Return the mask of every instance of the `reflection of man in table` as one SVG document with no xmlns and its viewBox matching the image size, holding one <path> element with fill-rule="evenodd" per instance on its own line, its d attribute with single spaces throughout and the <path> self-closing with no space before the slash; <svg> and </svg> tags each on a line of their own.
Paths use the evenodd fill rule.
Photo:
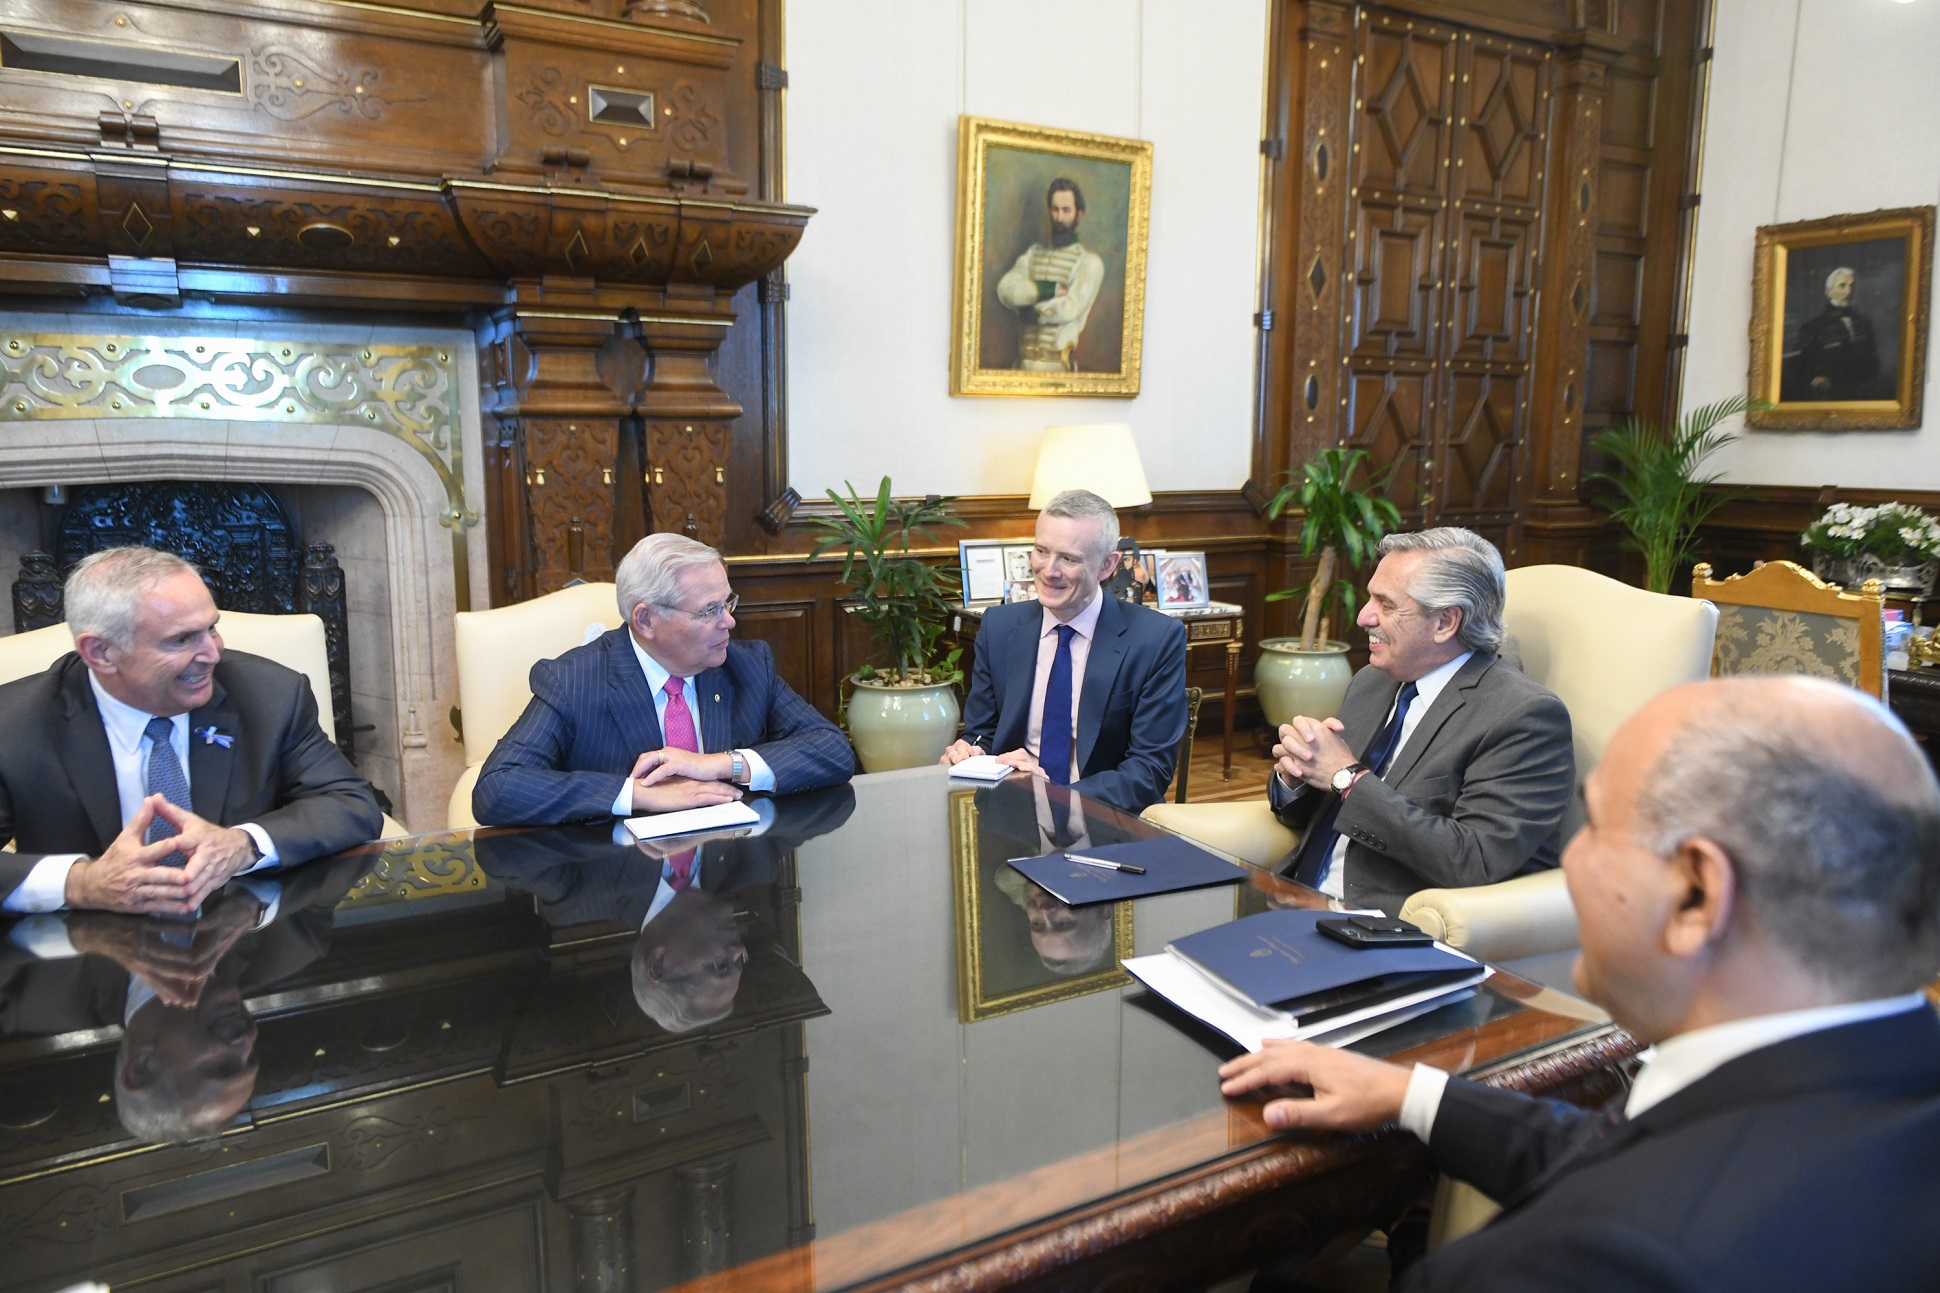
<svg viewBox="0 0 1940 1293">
<path fill-rule="evenodd" d="M 1781 374 L 1782 399 L 1788 401 L 1866 400 L 1894 398 L 1892 375 L 1881 373 L 1874 331 L 1869 320 L 1850 306 L 1857 275 L 1851 268 L 1842 267 L 1832 270 L 1825 283 L 1826 308 L 1800 327 L 1795 345 L 1783 355 Z"/>
<path fill-rule="evenodd" d="M 1078 242 L 1078 230 L 1086 207 L 1082 191 L 1069 178 L 1053 179 L 1046 196 L 1051 226 L 1051 244 L 1033 243 L 998 282 L 997 295 L 1003 304 L 1018 312 L 1021 323 L 1018 367 L 1029 372 L 1074 372 L 1073 354 L 1105 276 L 1103 260 Z"/>
</svg>

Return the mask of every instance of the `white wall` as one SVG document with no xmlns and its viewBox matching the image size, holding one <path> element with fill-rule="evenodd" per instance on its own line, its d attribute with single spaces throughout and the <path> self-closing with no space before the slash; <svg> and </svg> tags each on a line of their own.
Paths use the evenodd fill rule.
<svg viewBox="0 0 1940 1293">
<path fill-rule="evenodd" d="M 842 0 L 804 0 L 788 6 L 788 200 L 820 208 L 787 268 L 792 288 L 789 338 L 790 483 L 811 500 L 848 479 L 866 492 L 887 472 L 900 495 L 1026 493 L 1041 428 L 1067 422 L 1130 421 L 1154 490 L 1230 489 L 1246 481 L 1250 460 L 1260 135 L 1266 0 Z M 1154 151 L 1142 388 L 1136 400 L 954 398 L 948 395 L 959 113 L 1150 140 Z"/>
<path fill-rule="evenodd" d="M 1717 0 L 1715 44 L 1683 403 L 1687 409 L 1743 392 L 1747 384 L 1753 243 L 1757 226 L 1940 201 L 1940 0 Z M 1827 433 L 1744 431 L 1739 418 L 1727 425 L 1745 436 L 1713 460 L 1731 481 L 1752 484 L 1894 489 L 1940 489 L 1940 372 L 1929 337 L 1924 429 Z"/>
</svg>

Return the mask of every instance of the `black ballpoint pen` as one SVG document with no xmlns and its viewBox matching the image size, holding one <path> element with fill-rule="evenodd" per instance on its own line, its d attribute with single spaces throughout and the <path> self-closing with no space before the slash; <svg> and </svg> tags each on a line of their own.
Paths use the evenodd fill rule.
<svg viewBox="0 0 1940 1293">
<path fill-rule="evenodd" d="M 1063 857 L 1070 862 L 1122 872 L 1127 874 L 1142 875 L 1146 874 L 1146 869 L 1139 866 L 1083 856 L 1071 853 L 1064 853 Z"/>
</svg>

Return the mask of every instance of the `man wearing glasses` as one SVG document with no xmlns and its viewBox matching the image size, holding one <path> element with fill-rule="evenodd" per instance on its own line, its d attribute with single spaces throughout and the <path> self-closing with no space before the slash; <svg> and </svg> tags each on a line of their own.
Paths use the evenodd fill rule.
<svg viewBox="0 0 1940 1293">
<path fill-rule="evenodd" d="M 847 738 L 778 677 L 766 643 L 730 641 L 736 599 L 718 551 L 682 536 L 662 533 L 643 538 L 622 561 L 616 573 L 617 601 L 628 623 L 531 670 L 532 701 L 487 759 L 474 790 L 472 810 L 481 824 L 542 825 L 706 806 L 738 798 L 746 790 L 787 794 L 848 781 L 855 768 Z"/>
</svg>

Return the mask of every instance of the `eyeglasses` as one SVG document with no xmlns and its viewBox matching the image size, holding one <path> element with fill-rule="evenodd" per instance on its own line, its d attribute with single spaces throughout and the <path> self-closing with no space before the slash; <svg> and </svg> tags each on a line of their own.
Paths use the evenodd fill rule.
<svg viewBox="0 0 1940 1293">
<path fill-rule="evenodd" d="M 666 610 L 677 611 L 700 622 L 709 622 L 717 620 L 723 616 L 732 616 L 739 603 L 739 595 L 730 595 L 727 599 L 696 610 L 665 604 L 655 604 Z"/>
</svg>

